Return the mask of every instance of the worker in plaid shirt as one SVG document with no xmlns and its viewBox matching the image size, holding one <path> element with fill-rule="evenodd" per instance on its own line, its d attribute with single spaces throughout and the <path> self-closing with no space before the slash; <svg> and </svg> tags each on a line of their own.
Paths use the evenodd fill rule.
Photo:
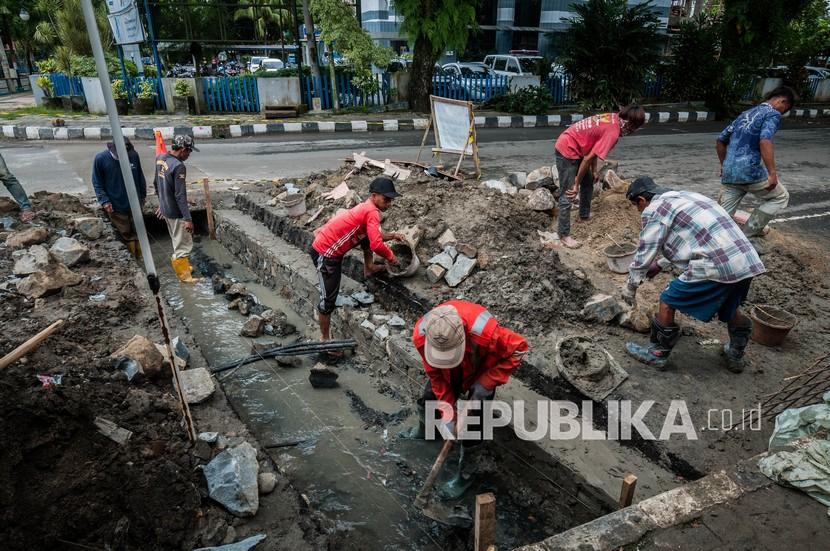
<svg viewBox="0 0 830 551">
<path fill-rule="evenodd" d="M 680 337 L 680 327 L 675 324 L 675 310 L 679 311 L 707 323 L 717 314 L 720 320 L 727 323 L 730 340 L 723 349 L 729 371 L 741 372 L 745 366 L 744 355 L 753 323 L 739 309 L 745 300 L 753 277 L 763 273 L 765 269 L 755 249 L 727 212 L 712 199 L 694 192 L 668 190 L 657 186 L 651 178 L 641 177 L 632 182 L 626 195 L 642 215 L 642 227 L 638 250 L 632 263 L 624 296 L 632 301 L 638 287 L 645 278 L 652 278 L 665 268 L 674 264 L 684 272 L 669 284 L 660 296 L 658 312 L 652 320 L 650 344 L 645 346 L 630 342 L 625 345 L 628 353 L 641 362 L 660 368 L 666 365 L 670 353 Z"/>
</svg>

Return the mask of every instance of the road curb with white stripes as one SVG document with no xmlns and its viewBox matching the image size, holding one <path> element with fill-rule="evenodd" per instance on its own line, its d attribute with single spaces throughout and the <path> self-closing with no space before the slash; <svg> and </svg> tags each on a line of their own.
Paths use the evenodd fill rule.
<svg viewBox="0 0 830 551">
<path fill-rule="evenodd" d="M 362 132 L 390 132 L 412 130 L 424 130 L 428 123 L 428 118 L 336 121 L 296 122 L 192 126 L 124 127 L 123 132 L 126 137 L 136 140 L 154 140 L 154 131 L 159 129 L 165 139 L 170 139 L 176 134 L 186 134 L 198 139 L 219 139 L 282 134 Z M 21 140 L 104 140 L 112 138 L 110 127 L 49 127 L 2 125 L 2 138 Z M 582 113 L 557 115 L 527 116 L 476 116 L 475 121 L 476 128 L 522 128 L 567 126 L 586 117 Z M 646 123 L 682 123 L 715 120 L 715 113 L 706 111 L 657 111 L 646 113 Z M 792 118 L 817 118 L 830 116 L 830 109 L 796 109 L 786 115 Z"/>
</svg>

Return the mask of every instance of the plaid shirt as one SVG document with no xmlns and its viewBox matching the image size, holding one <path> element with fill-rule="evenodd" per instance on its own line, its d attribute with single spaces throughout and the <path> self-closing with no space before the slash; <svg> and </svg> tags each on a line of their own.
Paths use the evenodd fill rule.
<svg viewBox="0 0 830 551">
<path fill-rule="evenodd" d="M 755 249 L 726 211 L 713 200 L 698 193 L 682 191 L 670 191 L 656 196 L 642 213 L 642 227 L 638 249 L 630 268 L 628 283 L 629 287 L 635 287 L 642 283 L 652 261 L 661 253 L 663 257 L 658 263 L 663 267 L 673 264 L 685 269 L 679 279 L 686 282 L 709 281 L 732 283 L 764 273 L 765 269 Z"/>
</svg>

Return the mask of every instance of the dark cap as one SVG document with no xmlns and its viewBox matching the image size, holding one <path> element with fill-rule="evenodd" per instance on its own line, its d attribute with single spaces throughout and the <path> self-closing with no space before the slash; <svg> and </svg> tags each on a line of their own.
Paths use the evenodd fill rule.
<svg viewBox="0 0 830 551">
<path fill-rule="evenodd" d="M 669 189 L 658 186 L 650 177 L 645 176 L 643 177 L 639 177 L 630 184 L 625 196 L 629 201 L 633 201 L 644 194 L 648 194 L 652 196 L 658 195 L 669 191 Z"/>
<path fill-rule="evenodd" d="M 370 184 L 369 189 L 370 193 L 378 193 L 388 198 L 393 199 L 400 196 L 400 194 L 396 192 L 393 181 L 387 177 L 381 176 L 374 179 Z"/>
<path fill-rule="evenodd" d="M 107 148 L 116 160 L 118 159 L 117 152 L 114 142 L 111 141 L 106 144 Z M 124 141 L 126 149 L 129 152 L 133 150 L 134 148 L 128 137 L 124 137 Z"/>
<path fill-rule="evenodd" d="M 184 134 L 178 134 L 174 136 L 172 144 L 173 149 L 187 149 L 198 152 L 199 150 L 195 145 L 194 141 L 192 136 Z"/>
</svg>

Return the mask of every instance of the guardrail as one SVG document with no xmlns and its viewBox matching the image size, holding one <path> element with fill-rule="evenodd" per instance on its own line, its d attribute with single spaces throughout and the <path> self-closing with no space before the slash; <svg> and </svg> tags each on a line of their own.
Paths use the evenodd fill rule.
<svg viewBox="0 0 830 551">
<path fill-rule="evenodd" d="M 337 73 L 335 77 L 338 98 L 340 107 L 383 106 L 389 104 L 391 99 L 391 78 L 388 72 L 375 76 L 377 83 L 377 91 L 367 94 L 354 84 L 354 75 L 350 73 Z M 305 102 L 309 107 L 313 107 L 313 97 L 320 97 L 321 109 L 329 109 L 333 108 L 330 74 L 321 74 L 320 78 L 305 75 L 301 79 L 301 86 Z"/>
</svg>

